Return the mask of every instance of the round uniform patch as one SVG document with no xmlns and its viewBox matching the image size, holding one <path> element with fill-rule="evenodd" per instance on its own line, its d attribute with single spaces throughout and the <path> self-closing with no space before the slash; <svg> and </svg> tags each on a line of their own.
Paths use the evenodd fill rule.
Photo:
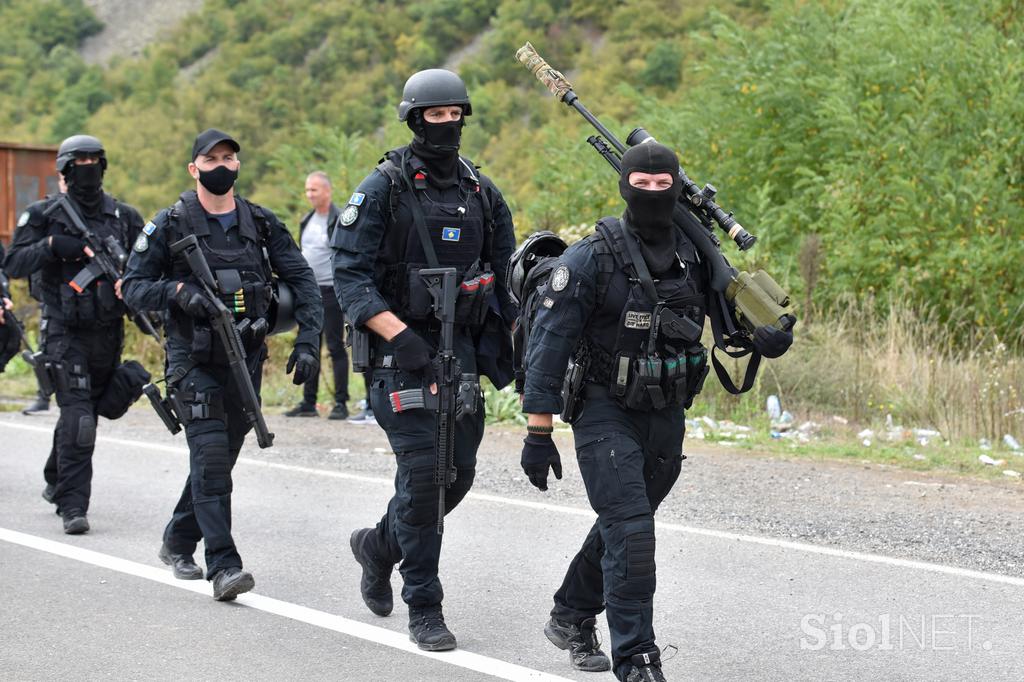
<svg viewBox="0 0 1024 682">
<path fill-rule="evenodd" d="M 346 227 L 351 225 L 358 219 L 359 213 L 358 207 L 350 204 L 341 212 L 339 220 L 342 226 Z"/>
<path fill-rule="evenodd" d="M 148 239 L 146 234 L 140 233 L 133 246 L 134 251 L 141 253 L 146 251 L 148 248 Z"/>
<path fill-rule="evenodd" d="M 570 273 L 568 267 L 564 265 L 561 265 L 556 268 L 552 274 L 551 283 L 551 288 L 556 292 L 564 290 L 569 281 Z"/>
<path fill-rule="evenodd" d="M 28 221 L 30 217 L 29 211 L 24 211 L 20 216 L 17 223 L 17 227 L 21 227 L 25 225 Z"/>
</svg>

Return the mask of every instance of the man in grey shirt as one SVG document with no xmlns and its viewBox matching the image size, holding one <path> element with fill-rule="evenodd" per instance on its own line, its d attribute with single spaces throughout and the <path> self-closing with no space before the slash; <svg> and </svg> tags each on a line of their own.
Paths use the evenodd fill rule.
<svg viewBox="0 0 1024 682">
<path fill-rule="evenodd" d="M 335 405 L 327 418 L 337 420 L 348 418 L 348 359 L 344 342 L 344 323 L 343 314 L 333 288 L 333 252 L 328 243 L 340 211 L 331 200 L 332 190 L 329 178 L 323 171 L 315 171 L 308 176 L 305 183 L 305 194 L 313 209 L 300 220 L 300 242 L 301 250 L 312 269 L 320 289 L 324 310 L 324 321 L 322 334 L 326 336 L 326 341 L 333 368 Z M 305 383 L 303 389 L 303 400 L 294 408 L 285 413 L 289 417 L 318 417 L 316 406 L 319 374 L 313 374 Z"/>
</svg>

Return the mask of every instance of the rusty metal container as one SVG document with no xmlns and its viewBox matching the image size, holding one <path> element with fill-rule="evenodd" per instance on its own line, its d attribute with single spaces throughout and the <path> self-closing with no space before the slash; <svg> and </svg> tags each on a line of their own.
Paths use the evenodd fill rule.
<svg viewBox="0 0 1024 682">
<path fill-rule="evenodd" d="M 47 195 L 58 191 L 58 180 L 55 168 L 56 146 L 42 146 L 0 142 L 0 240 L 8 245 L 14 231 L 18 218 L 29 204 Z"/>
</svg>

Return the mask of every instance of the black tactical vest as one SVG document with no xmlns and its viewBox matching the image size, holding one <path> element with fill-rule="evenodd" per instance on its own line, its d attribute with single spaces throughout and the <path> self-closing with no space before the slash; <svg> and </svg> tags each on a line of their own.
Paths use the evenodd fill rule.
<svg viewBox="0 0 1024 682">
<path fill-rule="evenodd" d="M 652 280 L 654 297 L 644 285 L 642 275 L 635 266 L 625 239 L 631 239 L 617 218 L 605 218 L 598 222 L 597 239 L 592 240 L 599 267 L 598 306 L 590 317 L 585 350 L 589 357 L 587 379 L 608 387 L 610 394 L 630 409 L 656 409 L 675 404 L 689 405 L 706 375 L 706 350 L 700 343 L 706 304 L 704 268 L 692 244 L 685 240 L 677 242 L 677 262 L 669 273 L 658 280 Z M 606 264 L 610 261 L 615 262 L 613 271 Z"/>
<path fill-rule="evenodd" d="M 267 226 L 259 209 L 240 197 L 236 197 L 238 224 L 239 244 L 234 248 L 217 243 L 212 237 L 207 215 L 194 190 L 182 194 L 169 213 L 171 243 L 195 233 L 201 250 L 218 282 L 218 293 L 226 306 L 235 313 L 236 319 L 248 318 L 253 320 L 267 317 L 273 296 L 269 260 L 265 247 Z M 183 256 L 172 260 L 171 278 L 176 281 L 198 284 Z M 172 328 L 186 338 L 192 338 L 192 319 L 172 305 Z"/>
<path fill-rule="evenodd" d="M 462 285 L 456 314 L 458 324 L 474 325 L 483 323 L 487 300 L 493 291 L 494 279 L 489 267 L 493 221 L 490 204 L 474 166 L 460 157 L 465 172 L 456 186 L 440 190 L 428 185 L 426 165 L 405 148 L 389 151 L 377 169 L 391 181 L 389 204 L 391 226 L 399 214 L 410 217 L 409 224 L 404 225 L 404 246 L 400 262 L 380 266 L 377 275 L 378 288 L 393 311 L 405 320 L 424 320 L 432 317 L 431 300 L 418 274 L 420 269 L 432 267 L 417 222 L 417 213 L 421 216 L 439 267 L 456 267 Z"/>
<path fill-rule="evenodd" d="M 82 292 L 76 292 L 69 284 L 89 262 L 85 257 L 78 261 L 63 261 L 58 259 L 44 266 L 38 275 L 33 275 L 31 281 L 37 284 L 36 292 L 45 305 L 44 312 L 45 317 L 61 320 L 66 327 L 89 327 L 96 324 L 108 324 L 120 321 L 126 311 L 124 304 L 115 294 L 114 285 L 106 276 L 100 276 Z M 131 247 L 127 211 L 123 217 L 119 202 L 108 195 L 104 195 L 102 214 L 92 218 L 79 213 L 89 229 L 102 241 L 111 235 L 121 247 L 126 255 Z M 47 236 L 65 235 L 81 238 L 63 208 L 53 206 L 55 199 L 50 198 L 43 210 L 47 213 Z"/>
</svg>

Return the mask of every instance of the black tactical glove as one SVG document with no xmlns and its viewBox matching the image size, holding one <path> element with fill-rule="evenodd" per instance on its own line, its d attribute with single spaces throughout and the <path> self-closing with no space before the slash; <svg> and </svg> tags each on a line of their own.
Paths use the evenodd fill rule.
<svg viewBox="0 0 1024 682">
<path fill-rule="evenodd" d="M 319 371 L 319 361 L 316 356 L 315 349 L 305 344 L 298 344 L 294 348 L 287 362 L 286 369 L 286 374 L 291 374 L 294 368 L 294 375 L 292 380 L 295 385 L 302 385 Z"/>
<path fill-rule="evenodd" d="M 175 295 L 175 301 L 182 310 L 191 316 L 198 319 L 211 319 L 218 314 L 218 309 L 201 288 L 193 284 L 185 283 Z"/>
<path fill-rule="evenodd" d="M 84 250 L 87 245 L 83 240 L 67 235 L 54 235 L 51 237 L 50 248 L 52 253 L 59 258 L 72 261 L 81 259 L 86 255 Z"/>
<path fill-rule="evenodd" d="M 559 453 L 550 434 L 541 434 L 529 433 L 524 440 L 524 445 L 521 456 L 521 466 L 532 484 L 540 490 L 546 491 L 549 466 L 557 479 L 562 480 L 562 467 Z"/>
<path fill-rule="evenodd" d="M 784 354 L 789 348 L 793 341 L 793 332 L 780 330 L 769 325 L 756 328 L 753 337 L 753 344 L 758 353 L 767 358 L 777 358 Z"/>
<path fill-rule="evenodd" d="M 423 375 L 427 380 L 432 376 L 431 360 L 432 348 L 415 332 L 408 327 L 392 339 L 395 366 L 399 369 L 414 374 Z"/>
</svg>

